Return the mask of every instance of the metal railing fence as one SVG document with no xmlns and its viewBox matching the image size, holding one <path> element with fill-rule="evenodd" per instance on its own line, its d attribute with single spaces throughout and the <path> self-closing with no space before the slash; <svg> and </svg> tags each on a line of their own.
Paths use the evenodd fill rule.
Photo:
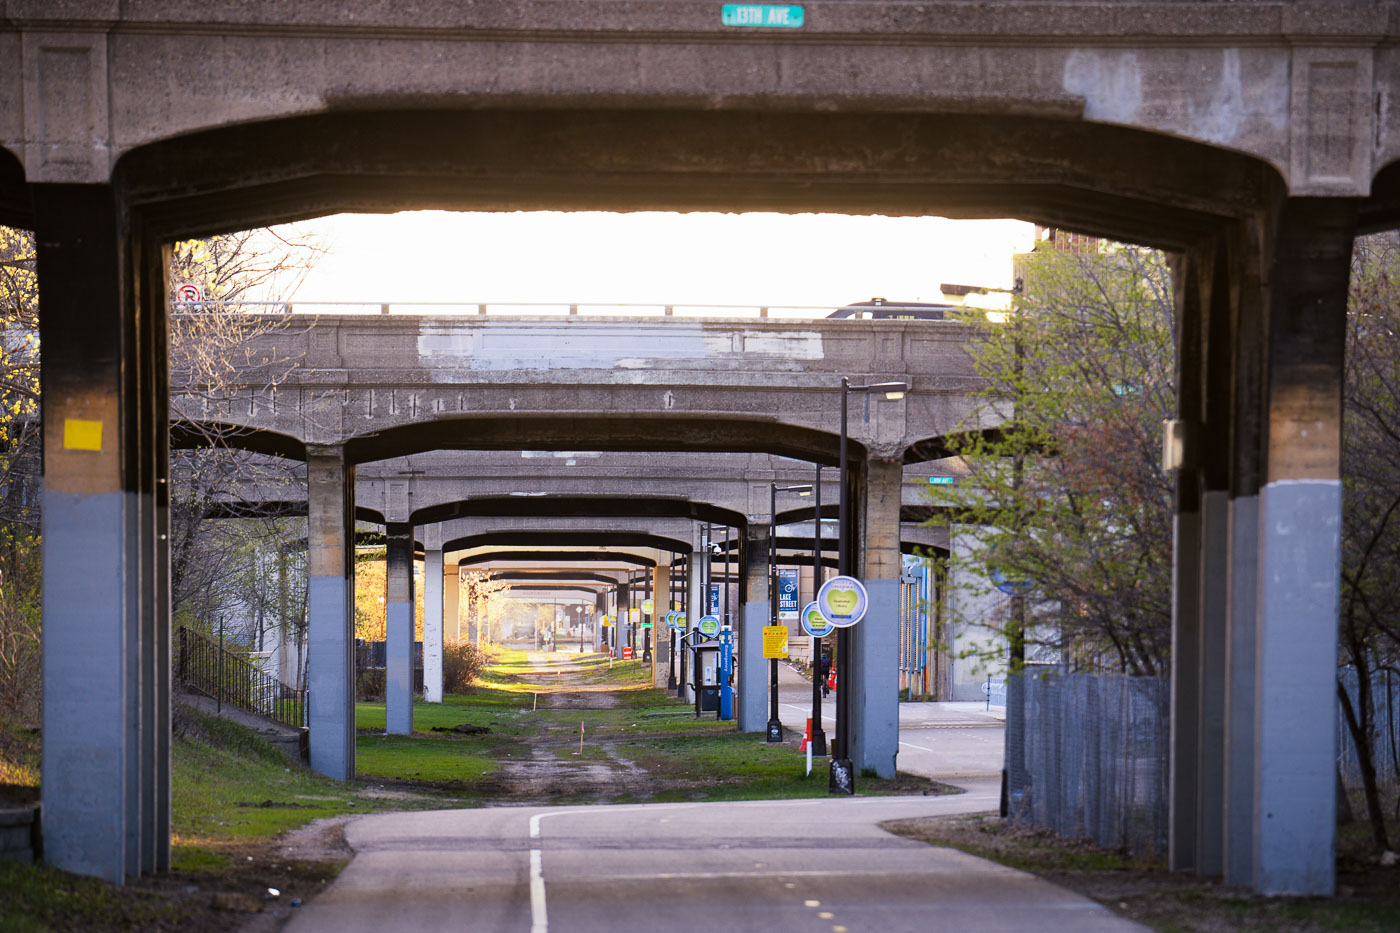
<svg viewBox="0 0 1400 933">
<path fill-rule="evenodd" d="M 222 647 L 212 638 L 186 626 L 179 626 L 175 676 L 179 685 L 187 692 L 196 692 L 215 699 L 221 708 L 224 703 L 295 728 L 303 727 L 306 704 L 306 689 L 298 690 L 267 674 L 236 652 Z"/>
</svg>

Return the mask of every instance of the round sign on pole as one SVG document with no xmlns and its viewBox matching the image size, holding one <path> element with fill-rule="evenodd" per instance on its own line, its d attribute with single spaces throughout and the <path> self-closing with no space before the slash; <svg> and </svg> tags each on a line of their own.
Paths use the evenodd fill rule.
<svg viewBox="0 0 1400 933">
<path fill-rule="evenodd" d="M 195 304 L 203 302 L 202 290 L 198 285 L 187 283 L 178 286 L 176 290 L 176 298 L 177 302 L 187 304 Z"/>
<path fill-rule="evenodd" d="M 678 631 L 684 631 L 688 623 L 687 613 L 678 610 L 675 614 L 675 618 L 674 625 Z"/>
<path fill-rule="evenodd" d="M 649 615 L 653 614 L 655 606 L 654 601 L 650 599 L 642 601 L 641 609 L 643 613 Z"/>
<path fill-rule="evenodd" d="M 835 630 L 835 626 L 830 623 L 821 613 L 815 601 L 807 604 L 800 613 L 801 626 L 806 633 L 812 637 L 821 638 Z"/>
<path fill-rule="evenodd" d="M 716 635 L 720 629 L 720 621 L 718 617 L 714 615 L 706 615 L 700 619 L 697 626 L 700 632 L 708 637 Z"/>
<path fill-rule="evenodd" d="M 865 587 L 858 579 L 848 576 L 836 576 L 826 582 L 818 592 L 816 602 L 820 614 L 835 627 L 842 628 L 853 626 L 863 618 L 866 612 L 868 603 L 868 595 Z"/>
</svg>

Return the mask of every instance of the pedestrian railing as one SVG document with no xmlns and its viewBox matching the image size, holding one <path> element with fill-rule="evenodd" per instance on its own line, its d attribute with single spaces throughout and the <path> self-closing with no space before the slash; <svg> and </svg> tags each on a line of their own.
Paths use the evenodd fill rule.
<svg viewBox="0 0 1400 933">
<path fill-rule="evenodd" d="M 223 647 L 215 640 L 187 626 L 179 626 L 175 676 L 178 684 L 187 692 L 199 693 L 214 699 L 219 706 L 226 704 L 294 728 L 303 727 L 307 691 L 290 687 L 256 667 L 238 653 Z"/>
</svg>

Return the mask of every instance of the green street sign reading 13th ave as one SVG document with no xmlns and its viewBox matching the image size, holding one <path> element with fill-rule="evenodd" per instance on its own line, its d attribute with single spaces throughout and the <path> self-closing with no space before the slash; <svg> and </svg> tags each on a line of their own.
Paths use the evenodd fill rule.
<svg viewBox="0 0 1400 933">
<path fill-rule="evenodd" d="M 723 4 L 721 18 L 723 26 L 738 27 L 798 28 L 804 26 L 804 7 L 797 5 L 744 4 Z"/>
</svg>

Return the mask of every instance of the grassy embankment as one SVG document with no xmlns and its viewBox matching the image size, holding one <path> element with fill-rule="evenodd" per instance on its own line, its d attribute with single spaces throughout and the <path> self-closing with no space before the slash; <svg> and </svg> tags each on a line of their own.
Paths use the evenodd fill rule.
<svg viewBox="0 0 1400 933">
<path fill-rule="evenodd" d="M 1098 901 L 1115 912 L 1157 930 L 1173 933 L 1213 933 L 1225 930 L 1242 933 L 1377 933 L 1400 930 L 1400 869 L 1379 867 L 1371 851 L 1369 828 L 1360 822 L 1339 828 L 1337 894 L 1335 898 L 1261 897 L 1245 889 L 1166 870 L 1160 861 L 1137 859 L 1078 840 L 1063 839 L 1051 833 L 1015 827 L 992 815 L 898 821 L 885 826 L 893 832 L 937 845 L 948 846 L 1029 872 Z M 1399 838 L 1400 824 L 1391 824 L 1391 839 Z"/>
</svg>

